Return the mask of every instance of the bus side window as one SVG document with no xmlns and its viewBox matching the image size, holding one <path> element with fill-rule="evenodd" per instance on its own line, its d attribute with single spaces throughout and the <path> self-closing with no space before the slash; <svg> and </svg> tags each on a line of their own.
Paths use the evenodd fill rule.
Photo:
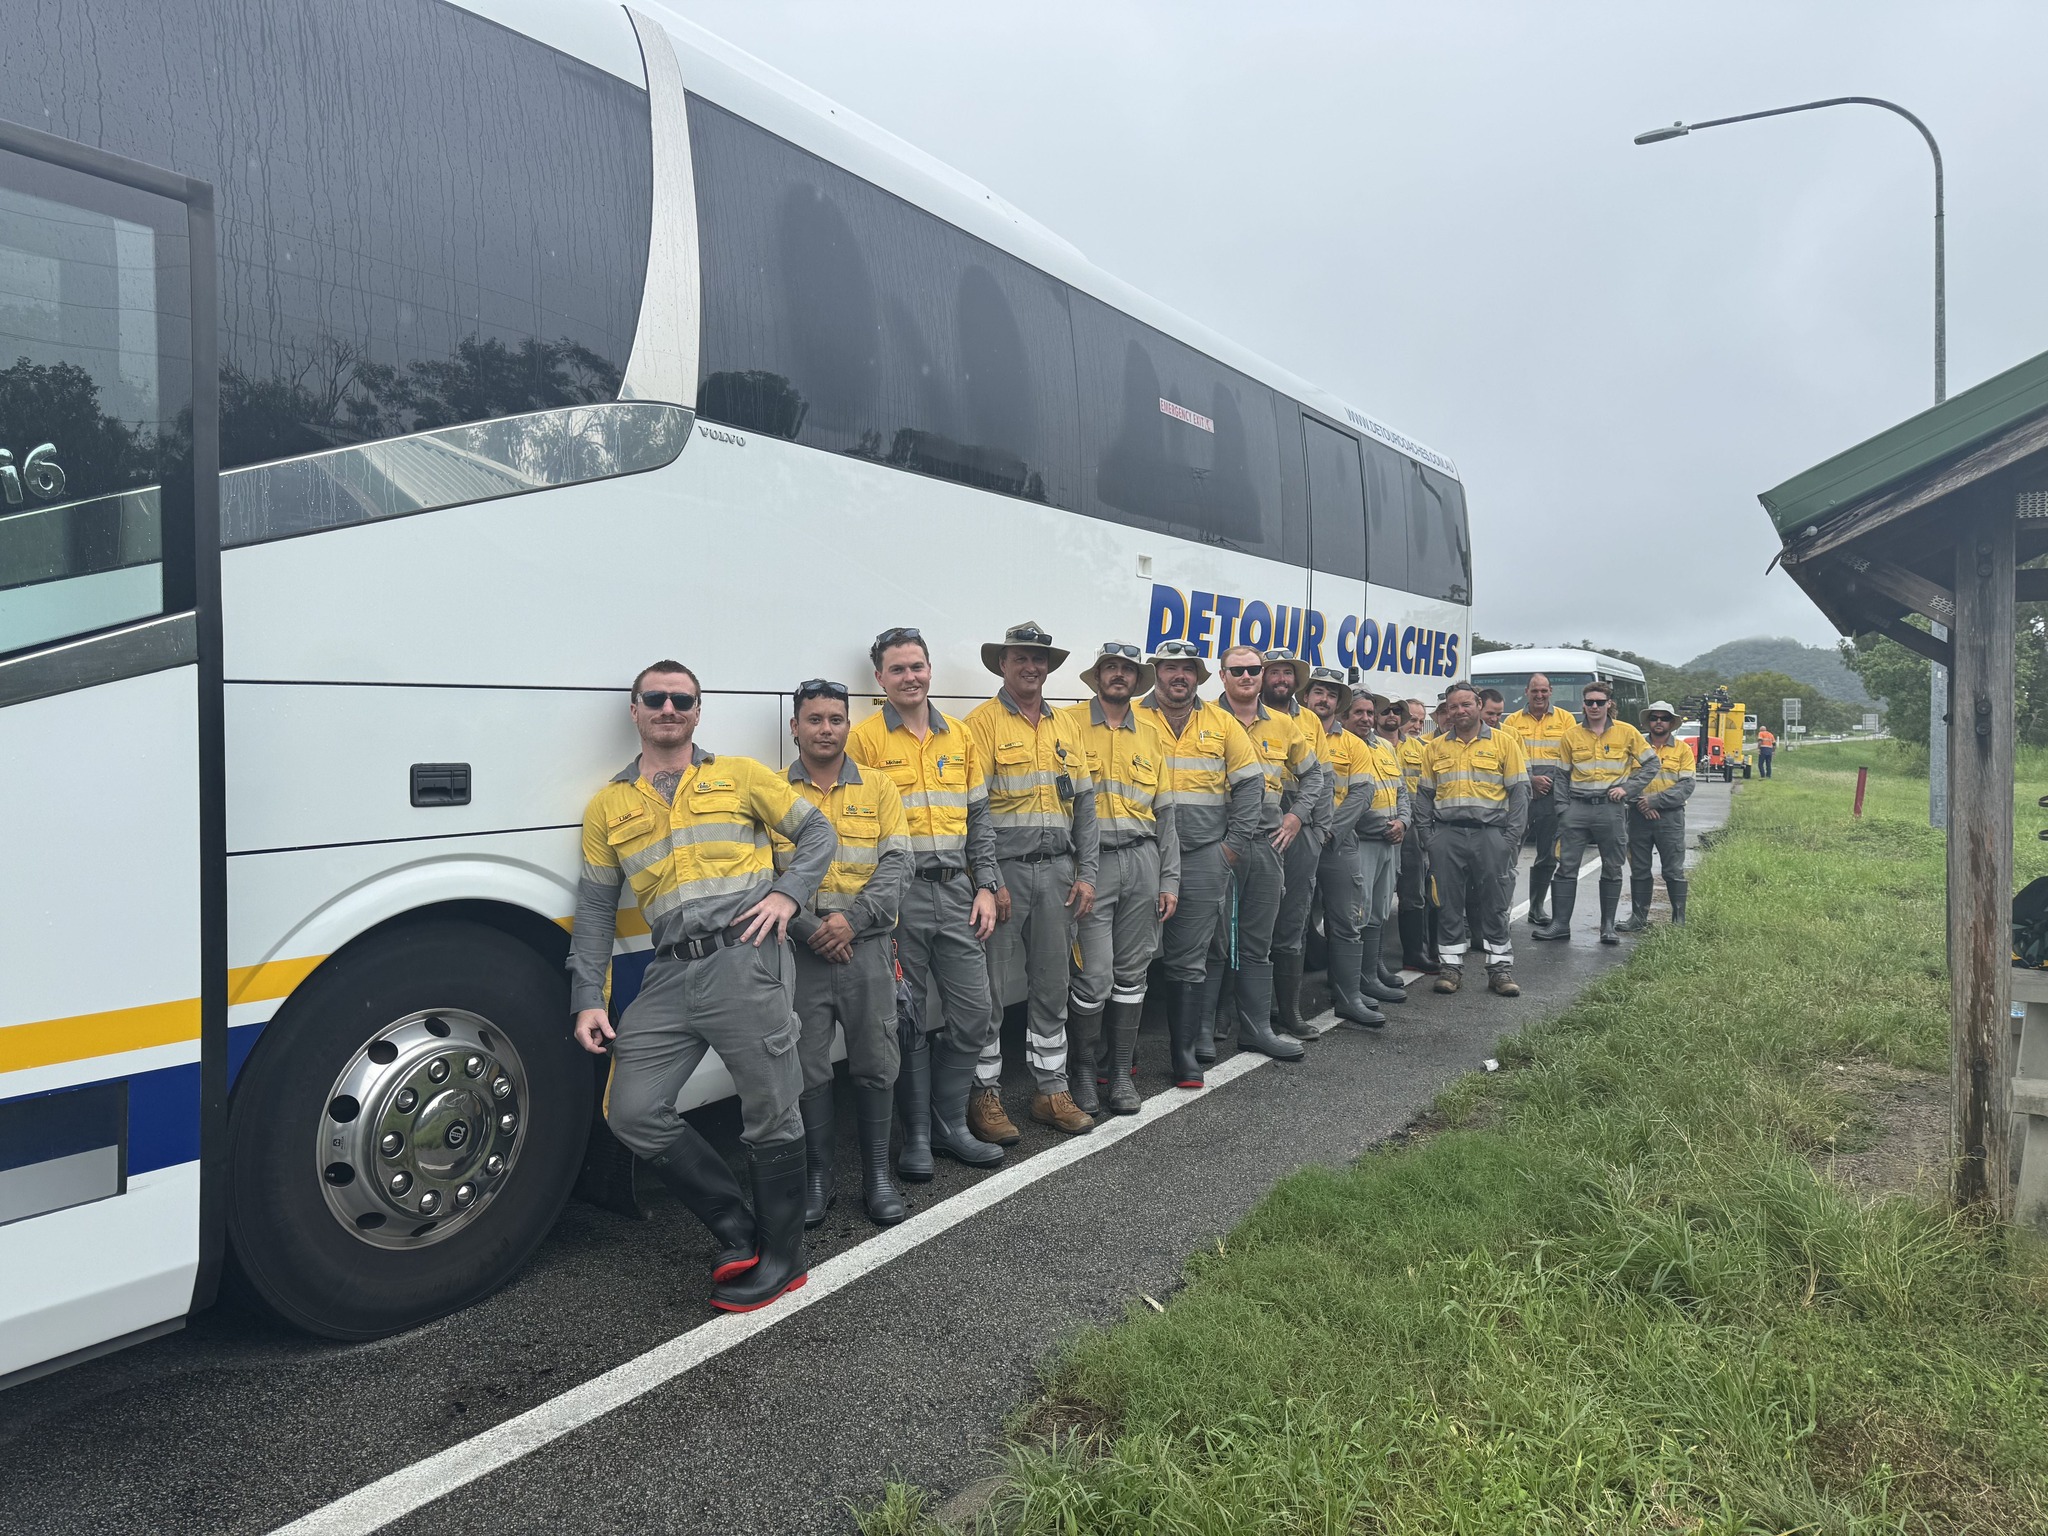
<svg viewBox="0 0 2048 1536">
<path fill-rule="evenodd" d="M 1409 523 L 1411 519 L 1409 461 L 1397 451 L 1370 438 L 1362 444 L 1365 455 L 1365 489 L 1369 516 L 1368 564 L 1373 584 L 1382 587 L 1411 591 Z"/>
<path fill-rule="evenodd" d="M 1463 490 L 1457 481 L 1423 465 L 1411 464 L 1411 500 L 1410 589 L 1428 596 L 1469 604 L 1471 597 L 1470 547 Z"/>
</svg>

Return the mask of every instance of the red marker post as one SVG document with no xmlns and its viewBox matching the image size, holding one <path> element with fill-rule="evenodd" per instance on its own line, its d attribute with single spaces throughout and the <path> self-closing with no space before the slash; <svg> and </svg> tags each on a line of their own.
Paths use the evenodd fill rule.
<svg viewBox="0 0 2048 1536">
<path fill-rule="evenodd" d="M 1863 811 L 1868 773 L 1867 767 L 1859 767 L 1854 800 L 1853 815 L 1860 820 Z"/>
</svg>

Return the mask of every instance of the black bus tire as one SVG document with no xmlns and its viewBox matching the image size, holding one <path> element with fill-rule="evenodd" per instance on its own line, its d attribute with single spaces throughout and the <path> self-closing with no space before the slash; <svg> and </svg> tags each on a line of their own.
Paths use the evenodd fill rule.
<svg viewBox="0 0 2048 1536">
<path fill-rule="evenodd" d="M 323 966 L 287 1000 L 252 1052 L 233 1089 L 228 1133 L 227 1220 L 233 1286 L 299 1329 L 342 1341 L 379 1338 L 459 1309 L 491 1293 L 518 1272 L 545 1237 L 570 1193 L 586 1142 L 592 1113 L 589 1058 L 571 1038 L 565 974 L 529 947 L 497 929 L 470 922 L 432 920 L 374 937 Z M 519 1138 L 501 1177 L 473 1215 L 438 1240 L 401 1248 L 374 1246 L 336 1215 L 324 1191 L 321 1158 L 336 1077 L 394 1020 L 452 1009 L 488 1022 L 487 1037 L 499 1052 L 514 1051 L 525 1082 Z"/>
</svg>

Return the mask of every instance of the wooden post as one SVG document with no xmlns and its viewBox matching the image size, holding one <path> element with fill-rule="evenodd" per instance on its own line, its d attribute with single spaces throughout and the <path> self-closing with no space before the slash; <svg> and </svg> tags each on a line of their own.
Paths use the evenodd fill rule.
<svg viewBox="0 0 2048 1536">
<path fill-rule="evenodd" d="M 2012 1214 L 2009 1139 L 2010 928 L 2013 828 L 2015 693 L 2014 600 L 2014 498 L 1988 489 L 1958 494 L 1953 517 L 1957 607 L 1948 730 L 1950 809 L 1947 851 L 1947 906 L 1951 942 L 1952 1128 L 1953 1196 L 1956 1203 L 2007 1220 Z"/>
</svg>

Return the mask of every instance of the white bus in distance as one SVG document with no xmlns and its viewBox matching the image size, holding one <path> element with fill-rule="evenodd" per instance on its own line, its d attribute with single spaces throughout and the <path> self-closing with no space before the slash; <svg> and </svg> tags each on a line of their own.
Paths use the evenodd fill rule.
<svg viewBox="0 0 2048 1536">
<path fill-rule="evenodd" d="M 1640 727 L 1640 714 L 1649 702 L 1642 668 L 1625 660 L 1594 651 L 1562 648 L 1526 648 L 1487 652 L 1471 659 L 1470 680 L 1475 687 L 1493 687 L 1504 694 L 1508 714 L 1524 707 L 1527 687 L 1530 677 L 1541 672 L 1552 682 L 1552 706 L 1580 716 L 1583 688 L 1595 679 L 1609 685 L 1615 702 L 1614 718 Z"/>
<path fill-rule="evenodd" d="M 0 1382 L 160 1332 L 213 1299 L 224 1265 L 283 1319 L 331 1338 L 372 1338 L 455 1309 L 501 1285 L 539 1244 L 570 1190 L 592 1129 L 593 1064 L 570 1042 L 563 962 L 585 799 L 635 753 L 623 695 L 639 665 L 672 655 L 701 670 L 706 748 L 787 762 L 788 689 L 819 674 L 866 686 L 870 636 L 905 623 L 929 635 L 942 702 L 960 712 L 992 691 L 978 644 L 1029 617 L 1072 646 L 1186 633 L 1206 650 L 1292 639 L 1318 662 L 1370 670 L 1396 693 L 1465 665 L 1471 572 L 1463 489 L 1452 461 L 1143 296 L 980 187 L 656 5 L 579 0 L 271 0 L 259 30 L 227 0 L 77 1 L 15 15 L 0 115 L 0 848 Z M 644 921 L 622 912 L 613 1002 L 630 999 L 649 956 Z M 686 1106 L 730 1091 L 715 1061 L 690 1085 Z"/>
</svg>

